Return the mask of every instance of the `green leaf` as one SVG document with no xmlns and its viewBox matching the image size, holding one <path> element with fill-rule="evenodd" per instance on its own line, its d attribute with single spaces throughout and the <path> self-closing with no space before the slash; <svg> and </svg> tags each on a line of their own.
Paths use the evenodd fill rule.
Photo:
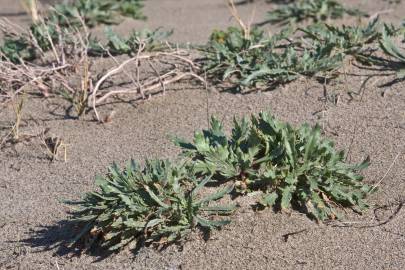
<svg viewBox="0 0 405 270">
<path fill-rule="evenodd" d="M 286 209 L 290 207 L 292 198 L 292 191 L 290 187 L 286 187 L 284 188 L 280 188 L 281 192 L 281 207 L 282 209 Z"/>
<path fill-rule="evenodd" d="M 197 222 L 200 226 L 205 227 L 211 229 L 218 227 L 221 227 L 226 225 L 230 223 L 230 221 L 228 220 L 222 220 L 218 221 L 208 220 L 199 216 L 195 216 L 195 218 Z"/>
<path fill-rule="evenodd" d="M 234 185 L 232 184 L 230 184 L 216 192 L 205 197 L 197 201 L 196 204 L 199 205 L 203 204 L 220 199 L 224 197 L 224 195 L 228 194 L 233 191 L 234 187 Z"/>
<path fill-rule="evenodd" d="M 159 198 L 148 186 L 144 185 L 145 190 L 147 191 L 149 195 L 156 203 L 162 207 L 166 208 L 170 208 L 170 206 L 166 204 L 162 201 Z"/>
<path fill-rule="evenodd" d="M 209 177 L 205 177 L 193 190 L 193 194 L 195 195 L 212 179 Z"/>
<path fill-rule="evenodd" d="M 310 158 L 316 149 L 316 143 L 318 143 L 320 135 L 320 127 L 317 125 L 312 131 L 310 135 L 310 137 L 306 145 L 305 146 L 304 162 L 307 162 Z"/>
<path fill-rule="evenodd" d="M 260 200 L 259 203 L 265 206 L 274 206 L 278 198 L 278 194 L 276 192 L 272 192 L 272 193 L 265 194 Z"/>
</svg>

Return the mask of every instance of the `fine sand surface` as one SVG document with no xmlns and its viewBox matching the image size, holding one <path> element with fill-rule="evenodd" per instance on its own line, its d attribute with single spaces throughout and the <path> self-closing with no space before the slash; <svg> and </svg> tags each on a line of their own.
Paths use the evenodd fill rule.
<svg viewBox="0 0 405 270">
<path fill-rule="evenodd" d="M 163 96 L 157 96 L 148 101 L 111 104 L 107 108 L 114 106 L 117 113 L 111 123 L 99 125 L 89 116 L 82 120 L 65 118 L 65 104 L 53 99 L 47 100 L 35 97 L 27 99 L 23 117 L 24 121 L 23 132 L 34 133 L 41 127 L 49 127 L 51 133 L 61 137 L 68 145 L 68 162 L 49 162 L 37 143 L 18 144 L 14 149 L 0 150 L 0 269 L 312 269 L 405 269 L 405 210 L 401 208 L 405 198 L 405 94 L 404 82 L 384 87 L 391 78 L 371 77 L 360 95 L 351 100 L 346 93 L 347 89 L 358 92 L 367 76 L 359 76 L 340 79 L 326 88 L 326 93 L 341 93 L 339 103 L 324 102 L 324 87 L 316 82 L 297 81 L 269 92 L 240 95 L 218 92 L 214 89 L 207 91 L 204 87 L 181 84 L 174 86 Z M 78 200 L 84 192 L 94 189 L 94 176 L 106 173 L 107 166 L 113 162 L 122 165 L 131 158 L 142 160 L 146 158 L 174 158 L 178 153 L 167 135 L 178 135 L 190 139 L 195 129 L 207 128 L 207 115 L 217 115 L 228 128 L 234 115 L 238 116 L 271 109 L 275 116 L 296 125 L 306 122 L 321 124 L 326 135 L 336 141 L 338 147 L 349 151 L 348 160 L 357 163 L 369 155 L 372 164 L 364 173 L 366 182 L 372 184 L 382 180 L 379 190 L 369 198 L 371 209 L 361 216 L 348 212 L 343 222 L 335 222 L 327 225 L 317 224 L 298 212 L 276 213 L 269 209 L 258 213 L 251 210 L 249 198 L 241 198 L 236 201 L 241 207 L 233 218 L 233 222 L 222 230 L 214 232 L 207 242 L 197 232 L 182 247 L 172 246 L 160 252 L 145 247 L 135 255 L 128 251 L 106 257 L 95 255 L 77 255 L 63 245 L 74 236 L 74 229 L 69 224 L 68 208 L 60 200 Z M 183 42 L 204 43 L 213 28 L 223 28 L 233 24 L 223 0 L 147 0 L 145 11 L 150 20 L 141 23 L 127 20 L 115 29 L 121 33 L 126 33 L 135 27 L 141 26 L 173 28 L 175 33 L 171 39 Z M 343 1 L 372 13 L 393 9 L 382 17 L 399 23 L 405 9 L 405 3 L 391 7 L 386 1 Z M 17 23 L 28 23 L 28 18 L 17 14 L 22 11 L 13 0 L 0 0 L 0 11 Z M 256 22 L 261 21 L 272 5 L 257 0 L 253 3 L 240 7 L 241 15 L 248 19 L 256 4 Z M 0 110 L 0 127 L 7 125 L 13 118 L 12 108 L 2 106 Z M 358 74 L 373 74 L 367 71 L 357 69 Z"/>
</svg>

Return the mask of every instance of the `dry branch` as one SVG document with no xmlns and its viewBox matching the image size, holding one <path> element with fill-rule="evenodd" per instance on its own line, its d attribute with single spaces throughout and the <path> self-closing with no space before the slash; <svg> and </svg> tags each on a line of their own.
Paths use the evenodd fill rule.
<svg viewBox="0 0 405 270">
<path fill-rule="evenodd" d="M 172 84 L 184 79 L 195 79 L 202 82 L 206 82 L 199 74 L 200 70 L 193 60 L 189 51 L 176 48 L 167 43 L 158 51 L 152 52 L 146 51 L 148 40 L 138 40 L 139 44 L 131 58 L 115 57 L 102 44 L 98 44 L 105 52 L 106 57 L 113 60 L 114 66 L 108 67 L 106 72 L 101 72 L 94 64 L 99 58 L 87 56 L 90 50 L 89 34 L 84 24 L 81 31 L 75 28 L 63 29 L 57 25 L 53 25 L 53 29 L 57 31 L 58 41 L 53 40 L 50 33 L 45 33 L 45 37 L 50 45 L 50 52 L 44 52 L 34 34 L 29 31 L 25 33 L 20 33 L 15 29 L 19 28 L 8 21 L 1 21 L 0 28 L 15 38 L 24 37 L 37 52 L 39 59 L 31 62 L 25 62 L 22 58 L 16 63 L 7 58 L 5 54 L 0 54 L 0 99 L 13 98 L 28 88 L 34 91 L 39 91 L 45 97 L 55 94 L 63 97 L 71 103 L 79 117 L 88 108 L 93 109 L 98 121 L 103 122 L 96 107 L 115 95 L 137 95 L 143 99 L 161 91 L 165 94 L 167 85 Z M 122 75 L 126 75 L 130 80 L 130 86 L 122 86 L 123 82 Z M 113 82 L 112 86 L 106 87 L 106 82 Z"/>
<path fill-rule="evenodd" d="M 198 75 L 198 69 L 194 64 L 191 58 L 187 56 L 187 51 L 174 50 L 174 51 L 150 53 L 138 51 L 137 55 L 118 64 L 106 72 L 96 83 L 89 97 L 89 104 L 95 112 L 97 120 L 102 121 L 96 107 L 110 97 L 116 95 L 131 94 L 139 95 L 143 98 L 154 93 L 160 89 L 164 93 L 166 90 L 166 86 L 187 78 L 193 78 L 205 83 L 205 79 Z M 136 81 L 132 80 L 133 86 L 129 88 L 128 87 L 111 90 L 107 90 L 99 91 L 104 82 L 110 79 L 114 76 L 123 72 L 133 79 L 131 72 L 135 74 Z M 145 63 L 153 70 L 148 74 L 147 78 L 140 78 L 140 74 L 146 72 Z M 170 62 L 170 67 L 159 70 L 156 66 L 161 66 Z"/>
</svg>

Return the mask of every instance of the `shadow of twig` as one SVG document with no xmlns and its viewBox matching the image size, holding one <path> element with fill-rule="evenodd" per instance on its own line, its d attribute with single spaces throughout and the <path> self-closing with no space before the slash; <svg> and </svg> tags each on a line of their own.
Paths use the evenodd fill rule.
<svg viewBox="0 0 405 270">
<path fill-rule="evenodd" d="M 381 206 L 380 206 L 374 209 L 374 216 L 377 222 L 378 223 L 372 224 L 363 224 L 356 222 L 342 222 L 338 224 L 332 224 L 332 227 L 347 227 L 361 229 L 379 227 L 383 226 L 393 221 L 399 214 L 404 206 L 405 202 L 405 200 L 397 202 Z M 383 210 L 392 209 L 390 208 L 395 207 L 394 211 L 393 212 L 389 217 L 384 219 L 384 220 L 378 217 L 378 211 Z"/>
</svg>

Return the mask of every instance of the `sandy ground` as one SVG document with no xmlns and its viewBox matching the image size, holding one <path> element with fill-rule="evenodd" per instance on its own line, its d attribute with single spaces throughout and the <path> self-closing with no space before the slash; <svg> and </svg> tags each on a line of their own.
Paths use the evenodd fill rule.
<svg viewBox="0 0 405 270">
<path fill-rule="evenodd" d="M 116 116 L 111 124 L 100 125 L 92 121 L 65 118 L 64 104 L 52 99 L 29 98 L 24 109 L 24 132 L 36 132 L 39 127 L 45 126 L 68 143 L 68 162 L 49 163 L 38 143 L 23 144 L 0 152 L 0 269 L 405 269 L 405 212 L 400 201 L 405 201 L 405 101 L 404 82 L 388 87 L 381 87 L 387 80 L 372 76 L 362 95 L 350 100 L 345 93 L 346 87 L 357 92 L 367 76 L 349 77 L 327 88 L 327 93 L 341 93 L 341 101 L 336 105 L 324 101 L 324 88 L 316 82 L 310 82 L 308 86 L 301 80 L 270 92 L 239 95 L 209 91 L 193 86 L 180 84 L 163 96 L 157 96 L 148 101 L 115 104 Z M 233 117 L 270 109 L 278 118 L 297 124 L 305 122 L 321 124 L 327 136 L 335 140 L 338 147 L 350 151 L 349 159 L 355 163 L 369 155 L 373 164 L 365 172 L 365 180 L 371 184 L 382 180 L 380 190 L 370 197 L 371 209 L 362 216 L 348 212 L 344 223 L 318 225 L 300 213 L 274 213 L 270 210 L 252 212 L 247 199 L 237 199 L 241 205 L 232 224 L 217 232 L 206 243 L 197 233 L 181 248 L 173 246 L 161 252 L 148 248 L 141 249 L 136 255 L 126 251 L 107 257 L 86 255 L 76 256 L 62 244 L 73 236 L 67 213 L 69 209 L 60 201 L 64 199 L 78 199 L 84 192 L 92 190 L 95 175 L 105 173 L 107 166 L 113 162 L 123 164 L 130 158 L 141 160 L 145 158 L 174 158 L 178 152 L 167 136 L 176 134 L 190 139 L 195 129 L 207 128 L 207 115 L 216 114 L 228 126 Z M 159 26 L 176 29 L 173 39 L 182 42 L 203 43 L 213 28 L 222 28 L 231 24 L 226 7 L 221 0 L 147 0 L 145 10 L 150 20 L 144 23 L 126 20 L 123 25 L 116 27 L 117 31 L 124 33 L 136 26 L 147 25 L 152 28 Z M 390 9 L 394 10 L 385 17 L 398 22 L 405 5 L 391 6 L 385 1 L 344 1 L 373 13 Z M 1 12 L 17 22 L 28 22 L 26 16 L 9 16 L 22 11 L 12 0 L 0 0 Z M 12 118 L 12 108 L 0 107 L 0 126 L 5 126 Z M 270 6 L 262 1 L 256 1 L 256 21 L 262 20 Z M 253 4 L 241 7 L 242 16 L 249 17 Z"/>
</svg>

